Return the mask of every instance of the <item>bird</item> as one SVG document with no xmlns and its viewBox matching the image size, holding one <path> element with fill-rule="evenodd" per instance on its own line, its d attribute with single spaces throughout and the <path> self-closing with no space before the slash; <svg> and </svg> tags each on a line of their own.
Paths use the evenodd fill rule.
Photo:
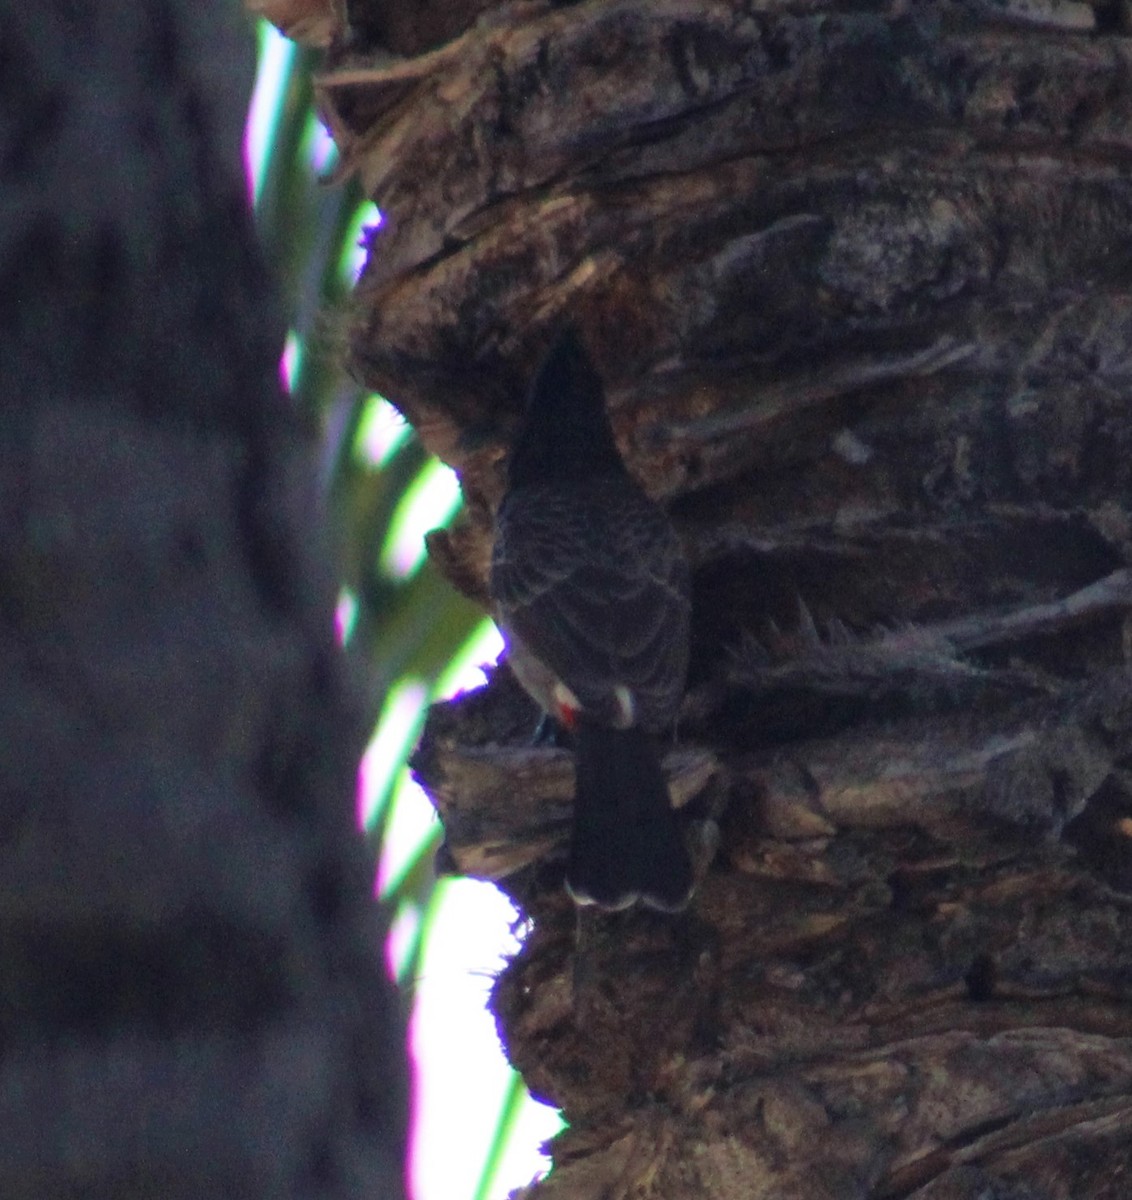
<svg viewBox="0 0 1132 1200">
<path fill-rule="evenodd" d="M 603 383 L 573 326 L 567 326 L 555 339 L 535 375 L 508 459 L 504 494 L 496 512 L 489 589 L 513 674 L 545 712 L 570 734 L 576 757 L 573 827 L 564 879 L 575 903 L 616 911 L 638 903 L 667 913 L 682 910 L 693 892 L 694 874 L 680 819 L 672 808 L 660 757 L 659 737 L 673 728 L 683 696 L 688 666 L 691 612 L 690 572 L 682 544 L 668 516 L 630 475 L 617 446 L 607 412 Z"/>
</svg>

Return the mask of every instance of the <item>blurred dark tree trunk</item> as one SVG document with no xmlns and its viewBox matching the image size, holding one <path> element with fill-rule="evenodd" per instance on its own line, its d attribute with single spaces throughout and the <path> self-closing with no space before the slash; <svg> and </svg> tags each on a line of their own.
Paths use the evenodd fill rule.
<svg viewBox="0 0 1132 1200">
<path fill-rule="evenodd" d="M 343 678 L 332 634 L 333 584 L 322 548 L 311 449 L 277 383 L 282 324 L 249 218 L 239 144 L 255 58 L 246 21 L 233 6 L 167 1 L 143 5 L 55 2 L 0 6 L 0 578 L 0 1195 L 30 1197 L 398 1197 L 406 1100 L 398 998 L 384 976 L 370 865 L 354 826 L 353 778 L 365 727 L 361 704 Z"/>
<path fill-rule="evenodd" d="M 774 1197 L 786 1200 L 1126 1197 L 1132 1175 L 1132 700 L 1128 674 L 1132 451 L 1132 56 L 1125 5 L 1054 0 L 881 5 L 670 0 L 442 5 L 354 1 L 336 26 L 326 3 L 324 105 L 342 152 L 385 214 L 360 288 L 351 348 L 358 372 L 402 407 L 430 446 L 461 470 L 468 507 L 463 526 L 430 542 L 454 584 L 482 598 L 499 467 L 525 386 L 557 323 L 574 321 L 608 382 L 614 421 L 634 471 L 675 513 L 696 568 L 694 669 L 671 776 L 696 832 L 721 834 L 691 913 L 676 922 L 636 913 L 576 923 L 554 863 L 571 786 L 569 755 L 524 744 L 532 714 L 503 669 L 484 690 L 434 712 L 415 765 L 437 800 L 458 866 L 502 881 L 533 922 L 523 949 L 498 982 L 495 1008 L 513 1061 L 570 1122 L 540 1196 Z"/>
</svg>

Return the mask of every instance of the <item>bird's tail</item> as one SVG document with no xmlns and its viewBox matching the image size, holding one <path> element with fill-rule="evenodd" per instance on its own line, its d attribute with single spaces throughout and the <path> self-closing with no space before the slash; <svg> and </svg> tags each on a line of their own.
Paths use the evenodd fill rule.
<svg viewBox="0 0 1132 1200">
<path fill-rule="evenodd" d="M 638 900 L 650 907 L 664 911 L 679 911 L 689 900 L 695 882 L 690 858 L 678 818 L 672 808 L 657 750 L 650 736 L 638 727 L 619 729 L 590 725 L 581 721 L 575 731 L 577 759 L 573 838 L 566 877 L 567 888 L 577 903 L 621 910 Z"/>
</svg>

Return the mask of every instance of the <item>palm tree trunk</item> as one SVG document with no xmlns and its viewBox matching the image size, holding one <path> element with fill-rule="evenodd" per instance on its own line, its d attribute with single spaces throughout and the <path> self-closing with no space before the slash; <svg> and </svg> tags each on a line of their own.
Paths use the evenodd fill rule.
<svg viewBox="0 0 1132 1200">
<path fill-rule="evenodd" d="M 353 787 L 365 716 L 344 680 L 332 633 L 333 585 L 320 545 L 312 451 L 277 380 L 282 326 L 250 221 L 240 143 L 254 61 L 249 33 L 230 6 L 170 0 L 141 5 L 93 3 L 4 4 L 0 25 L 0 187 L 4 216 L 0 238 L 0 831 L 0 1193 L 6 1200 L 398 1197 L 407 1106 L 399 998 L 381 969 L 382 932 L 372 900 L 372 868 L 355 825 Z"/>
<path fill-rule="evenodd" d="M 1124 1196 L 1132 1163 L 1132 692 L 1127 671 L 1132 425 L 1127 413 L 1132 325 L 1132 51 L 1116 4 L 758 5 L 712 0 L 614 0 L 610 3 L 478 5 L 443 28 L 427 26 L 428 5 L 355 3 L 332 41 L 321 95 L 341 151 L 385 214 L 361 284 L 351 345 L 355 368 L 408 414 L 427 444 L 461 471 L 469 511 L 462 528 L 433 536 L 430 550 L 458 587 L 481 598 L 502 459 L 527 379 L 559 322 L 577 325 L 608 385 L 615 426 L 636 476 L 674 512 L 695 567 L 692 682 L 669 770 L 707 846 L 720 834 L 691 913 L 677 922 L 637 913 L 576 923 L 554 864 L 572 784 L 569 755 L 523 744 L 529 709 L 503 669 L 486 690 L 435 712 L 416 762 L 440 809 L 458 866 L 500 880 L 533 922 L 524 947 L 497 984 L 495 1005 L 513 1062 L 568 1118 L 542 1196 L 778 1197 L 803 1199 Z"/>
</svg>

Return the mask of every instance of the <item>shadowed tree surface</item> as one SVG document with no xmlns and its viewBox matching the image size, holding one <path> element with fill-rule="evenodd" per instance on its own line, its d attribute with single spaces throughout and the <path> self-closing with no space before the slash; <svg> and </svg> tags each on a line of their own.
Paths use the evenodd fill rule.
<svg viewBox="0 0 1132 1200">
<path fill-rule="evenodd" d="M 332 638 L 333 587 L 324 552 L 310 443 L 277 381 L 283 326 L 252 232 L 239 145 L 253 69 L 252 41 L 238 8 L 221 3 L 56 3 L 0 6 L 0 320 L 0 815 L 0 1195 L 15 1200 L 45 1197 L 398 1197 L 406 1102 L 400 1004 L 383 971 L 370 865 L 354 825 L 354 772 L 367 725 Z"/>
<path fill-rule="evenodd" d="M 1132 691 L 1129 678 L 1132 259 L 1132 60 L 1125 5 L 1019 0 L 893 5 L 672 0 L 451 5 L 290 3 L 281 22 L 328 45 L 322 100 L 342 155 L 385 214 L 359 289 L 351 339 L 354 368 L 407 413 L 427 445 L 460 470 L 468 509 L 463 527 L 431 538 L 430 551 L 457 588 L 482 600 L 503 458 L 529 377 L 563 319 L 576 324 L 607 384 L 614 425 L 633 472 L 674 514 L 694 566 L 693 663 L 670 780 L 701 847 L 720 837 L 689 914 L 677 921 L 637 912 L 576 922 L 560 881 L 573 764 L 566 752 L 528 745 L 534 713 L 504 668 L 481 691 L 434 711 L 415 766 L 438 803 L 456 865 L 500 882 L 532 922 L 524 947 L 498 980 L 494 1004 L 512 1062 L 570 1121 L 538 1197 L 774 1197 L 778 1200 L 1053 1200 L 1126 1196 L 1132 1179 Z"/>
</svg>

